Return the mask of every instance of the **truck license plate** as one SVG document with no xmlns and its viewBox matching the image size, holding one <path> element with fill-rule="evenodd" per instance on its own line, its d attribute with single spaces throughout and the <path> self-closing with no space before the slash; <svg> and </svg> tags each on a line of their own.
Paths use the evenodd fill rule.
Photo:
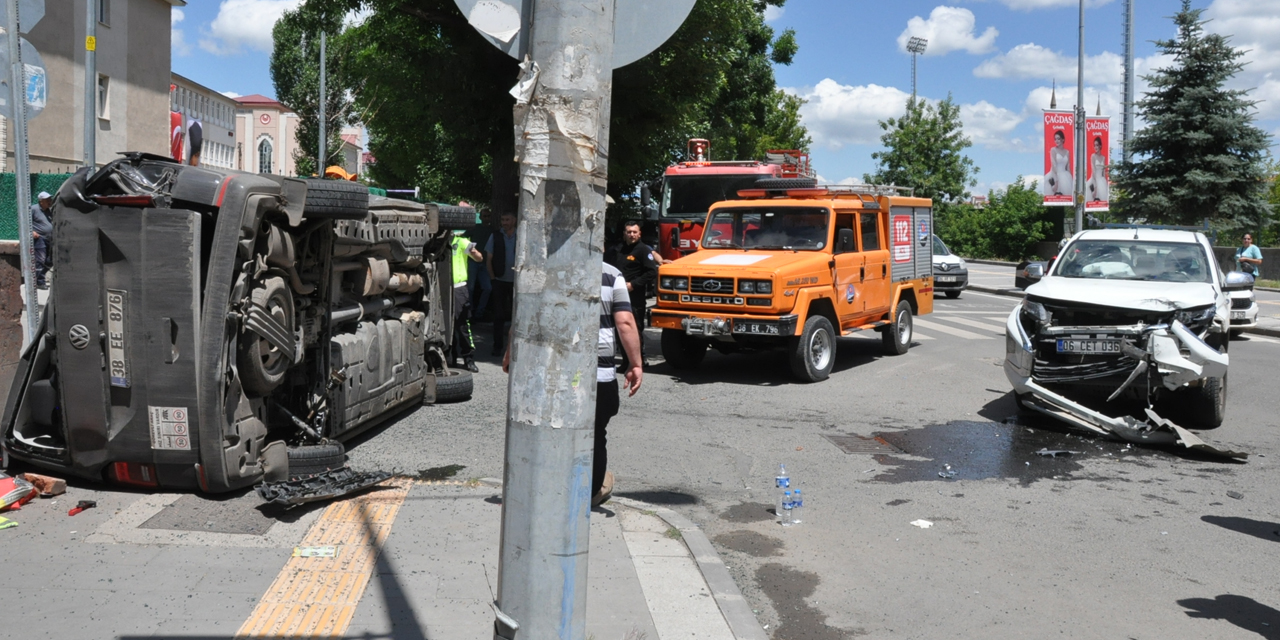
<svg viewBox="0 0 1280 640">
<path fill-rule="evenodd" d="M 935 279 L 938 282 L 944 282 L 949 283 L 958 281 L 958 276 L 936 276 Z"/>
<path fill-rule="evenodd" d="M 1246 319 L 1246 311 L 1231 311 L 1231 316 L 1229 317 L 1233 320 L 1242 320 Z"/>
<path fill-rule="evenodd" d="M 1057 339 L 1056 344 L 1057 353 L 1107 354 L 1121 352 L 1120 340 L 1104 339 L 1091 340 L 1069 339 Z"/>
<path fill-rule="evenodd" d="M 107 289 L 108 360 L 111 386 L 126 388 L 130 386 L 126 350 L 125 318 L 127 310 L 127 292 L 122 290 Z"/>
<path fill-rule="evenodd" d="M 777 323 L 753 322 L 734 322 L 734 328 L 735 332 L 740 333 L 764 335 L 779 335 L 779 329 Z"/>
</svg>

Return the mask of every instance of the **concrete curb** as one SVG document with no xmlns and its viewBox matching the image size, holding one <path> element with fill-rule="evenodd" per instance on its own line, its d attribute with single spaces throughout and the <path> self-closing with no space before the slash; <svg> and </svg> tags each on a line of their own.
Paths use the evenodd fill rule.
<svg viewBox="0 0 1280 640">
<path fill-rule="evenodd" d="M 977 285 L 970 283 L 967 289 L 997 295 L 1020 298 L 1024 296 L 1024 292 L 1019 289 L 993 287 L 984 285 Z M 1265 327 L 1256 327 L 1244 329 L 1243 333 L 1255 334 L 1264 336 L 1280 338 L 1280 329 Z"/>
<path fill-rule="evenodd" d="M 769 640 L 766 633 L 730 575 L 726 566 L 704 533 L 693 522 L 671 509 L 632 499 L 618 497 L 611 500 L 634 509 L 652 512 L 681 532 L 682 539 L 694 558 L 734 637 L 738 640 Z"/>
<path fill-rule="evenodd" d="M 729 573 L 723 561 L 706 536 L 697 525 L 682 515 L 668 508 L 625 497 L 614 497 L 609 501 L 643 512 L 651 512 L 681 532 L 681 538 L 695 561 L 710 591 L 736 640 L 768 640 L 768 636 L 760 624 Z M 502 480 L 494 478 L 480 478 L 479 483 L 501 489 Z"/>
</svg>

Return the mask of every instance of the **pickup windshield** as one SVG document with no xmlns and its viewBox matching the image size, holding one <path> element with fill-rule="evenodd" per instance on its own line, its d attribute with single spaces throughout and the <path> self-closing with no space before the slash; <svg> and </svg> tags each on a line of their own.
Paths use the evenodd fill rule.
<svg viewBox="0 0 1280 640">
<path fill-rule="evenodd" d="M 1066 247 L 1055 268 L 1055 275 L 1072 278 L 1116 279 L 1173 282 L 1212 282 L 1212 272 L 1203 249 L 1199 244 L 1119 240 L 1096 240 L 1082 239 Z"/>
<path fill-rule="evenodd" d="M 769 176 L 758 174 L 730 175 L 670 176 L 664 182 L 661 217 L 671 218 L 704 220 L 712 204 L 723 200 L 738 200 L 737 190 L 754 188 L 756 179 Z"/>
<path fill-rule="evenodd" d="M 735 207 L 718 210 L 712 217 L 704 233 L 702 247 L 712 249 L 781 249 L 803 251 L 814 251 L 823 249 L 827 244 L 829 211 L 821 207 Z"/>
</svg>

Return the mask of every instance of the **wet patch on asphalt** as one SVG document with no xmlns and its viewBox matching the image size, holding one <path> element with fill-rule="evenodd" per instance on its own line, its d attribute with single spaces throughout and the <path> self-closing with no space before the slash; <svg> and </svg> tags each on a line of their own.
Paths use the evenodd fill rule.
<svg viewBox="0 0 1280 640">
<path fill-rule="evenodd" d="M 781 540 L 752 531 L 746 530 L 740 530 L 719 535 L 714 538 L 713 543 L 729 549 L 755 557 L 779 556 L 784 543 Z"/>
<path fill-rule="evenodd" d="M 1067 432 L 1028 427 L 1020 424 L 970 421 L 954 421 L 948 423 L 894 432 L 883 432 L 872 434 L 903 450 L 907 455 L 925 460 L 914 460 L 886 454 L 874 456 L 877 461 L 889 468 L 873 476 L 876 481 L 891 483 L 1002 478 L 1017 479 L 1024 487 L 1043 479 L 1065 480 L 1099 479 L 1095 476 L 1081 475 L 1083 458 L 1108 458 L 1147 464 L 1140 458 L 1167 455 L 1163 452 Z M 1037 455 L 1040 450 L 1067 450 L 1081 453 L 1053 456 Z"/>
<path fill-rule="evenodd" d="M 748 523 L 772 520 L 776 517 L 773 511 L 775 506 L 762 503 L 753 503 L 743 502 L 728 508 L 720 515 L 721 519 L 729 522 L 740 523 Z"/>
<path fill-rule="evenodd" d="M 419 480 L 426 481 L 440 481 L 449 479 L 457 475 L 456 474 L 467 467 L 464 465 L 453 464 L 418 471 L 415 477 Z"/>
<path fill-rule="evenodd" d="M 912 502 L 908 499 L 896 499 L 886 503 L 886 506 L 898 506 Z"/>
<path fill-rule="evenodd" d="M 868 635 L 864 629 L 846 630 L 826 625 L 826 614 L 806 602 L 806 598 L 811 597 L 820 581 L 816 573 L 799 571 L 779 563 L 768 563 L 756 570 L 756 581 L 760 588 L 772 601 L 779 618 L 779 626 L 772 634 L 773 640 L 846 640 L 851 636 Z"/>
</svg>

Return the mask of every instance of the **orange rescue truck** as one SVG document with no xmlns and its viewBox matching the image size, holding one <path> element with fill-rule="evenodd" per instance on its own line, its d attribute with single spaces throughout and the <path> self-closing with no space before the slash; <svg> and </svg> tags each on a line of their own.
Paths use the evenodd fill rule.
<svg viewBox="0 0 1280 640">
<path fill-rule="evenodd" d="M 784 347 L 789 353 L 792 371 L 802 381 L 815 382 L 827 379 L 834 363 L 838 337 L 865 330 L 881 331 L 885 351 L 892 355 L 905 354 L 912 341 L 912 316 L 933 312 L 931 199 L 912 197 L 906 188 L 865 185 L 793 188 L 795 180 L 763 180 L 737 193 L 741 199 L 716 203 L 708 212 L 700 250 L 660 267 L 656 308 L 651 309 L 651 325 L 662 329 L 662 354 L 677 370 L 697 367 L 710 346 L 722 352 Z"/>
</svg>

